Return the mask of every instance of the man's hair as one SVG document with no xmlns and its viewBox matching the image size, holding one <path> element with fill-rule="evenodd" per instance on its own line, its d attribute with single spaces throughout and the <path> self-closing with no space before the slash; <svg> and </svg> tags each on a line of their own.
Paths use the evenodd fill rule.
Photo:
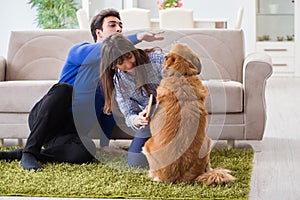
<svg viewBox="0 0 300 200">
<path fill-rule="evenodd" d="M 120 15 L 118 11 L 112 8 L 108 8 L 108 9 L 101 10 L 97 15 L 93 17 L 90 27 L 91 33 L 95 42 L 96 42 L 97 38 L 96 32 L 96 29 L 101 29 L 99 30 L 103 31 L 103 24 L 104 18 L 111 16 L 116 17 L 120 20 Z"/>
</svg>

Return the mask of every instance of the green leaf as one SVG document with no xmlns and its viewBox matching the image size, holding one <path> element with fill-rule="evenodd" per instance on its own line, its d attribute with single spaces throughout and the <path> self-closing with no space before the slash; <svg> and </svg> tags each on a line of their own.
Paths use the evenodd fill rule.
<svg viewBox="0 0 300 200">
<path fill-rule="evenodd" d="M 76 28 L 78 27 L 76 15 L 76 11 L 77 11 L 79 6 L 73 1 L 75 0 L 28 0 L 28 4 L 30 4 L 32 8 L 36 8 L 37 12 L 38 12 L 35 21 L 37 23 L 37 27 L 45 29 L 59 29 L 72 28 Z"/>
</svg>

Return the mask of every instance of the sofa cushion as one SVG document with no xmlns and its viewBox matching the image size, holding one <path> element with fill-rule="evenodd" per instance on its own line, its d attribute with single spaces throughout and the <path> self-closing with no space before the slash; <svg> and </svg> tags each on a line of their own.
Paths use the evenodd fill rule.
<svg viewBox="0 0 300 200">
<path fill-rule="evenodd" d="M 244 37 L 243 30 L 221 29 L 188 29 L 186 30 L 166 30 L 164 34 L 164 40 L 150 42 L 142 42 L 136 45 L 141 49 L 156 47 L 154 46 L 160 47 L 163 51 L 168 52 L 172 47 L 174 43 L 186 43 L 200 58 L 202 66 L 201 76 L 203 80 L 216 79 L 225 79 L 242 82 L 243 66 L 245 54 L 244 45 Z"/>
<path fill-rule="evenodd" d="M 209 94 L 206 100 L 205 106 L 209 113 L 236 113 L 243 112 L 243 85 L 239 82 L 235 81 L 223 80 L 209 80 L 207 81 L 203 81 L 203 83 L 207 88 L 209 92 Z"/>
<path fill-rule="evenodd" d="M 27 138 L 29 134 L 28 119 L 28 113 L 1 113 L 0 111 L 0 129 L 1 137 L 8 138 Z"/>
<path fill-rule="evenodd" d="M 77 43 L 86 42 L 94 42 L 88 30 L 78 30 L 72 29 L 68 30 L 64 29 L 50 29 L 48 30 L 44 30 L 12 31 L 11 33 L 8 50 L 6 80 L 10 81 L 17 80 L 57 80 L 64 64 L 70 47 Z"/>
<path fill-rule="evenodd" d="M 0 82 L 0 100 L 1 98 L 0 111 L 2 113 L 25 113 L 30 111 L 37 101 L 43 97 L 53 84 L 57 83 L 57 81 L 6 81 Z"/>
<path fill-rule="evenodd" d="M 53 81 L 8 81 L 0 82 L 0 95 L 1 101 L 0 108 L 0 112 L 15 113 L 23 113 L 29 112 L 35 103 L 45 95 L 52 85 L 58 81 Z M 243 111 L 243 91 L 242 84 L 238 82 L 232 81 L 212 80 L 207 81 L 202 81 L 209 91 L 205 106 L 209 113 L 238 113 Z"/>
</svg>

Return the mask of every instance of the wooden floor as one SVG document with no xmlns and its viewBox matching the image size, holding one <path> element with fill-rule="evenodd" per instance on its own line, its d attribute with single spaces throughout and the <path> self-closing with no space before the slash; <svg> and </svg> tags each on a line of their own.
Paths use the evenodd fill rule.
<svg viewBox="0 0 300 200">
<path fill-rule="evenodd" d="M 295 200 L 300 199 L 300 122 L 300 78 L 273 77 L 268 80 L 266 92 L 267 116 L 268 116 L 264 139 L 259 142 L 250 142 L 255 151 L 254 165 L 251 184 L 250 200 Z"/>
<path fill-rule="evenodd" d="M 241 147 L 251 146 L 255 152 L 252 178 L 251 179 L 251 188 L 249 200 L 296 200 L 300 199 L 300 120 L 300 78 L 272 77 L 267 81 L 266 95 L 267 112 L 268 118 L 264 138 L 262 141 L 238 141 L 236 146 Z M 35 198 L 29 197 L 0 197 L 0 199 L 14 199 L 57 200 L 61 198 L 55 198 L 39 197 Z"/>
</svg>

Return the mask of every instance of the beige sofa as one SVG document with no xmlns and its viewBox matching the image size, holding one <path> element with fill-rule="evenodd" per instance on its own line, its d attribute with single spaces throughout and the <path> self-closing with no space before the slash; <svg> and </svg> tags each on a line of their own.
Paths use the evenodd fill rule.
<svg viewBox="0 0 300 200">
<path fill-rule="evenodd" d="M 272 72 L 271 58 L 267 54 L 259 53 L 251 53 L 245 57 L 244 35 L 242 30 L 213 29 L 209 30 L 199 29 L 190 30 L 164 31 L 165 40 L 153 42 L 141 42 L 136 47 L 145 48 L 159 46 L 167 53 L 174 42 L 183 42 L 188 44 L 199 56 L 203 64 L 201 76 L 210 93 L 205 106 L 209 112 L 209 125 L 207 131 L 210 138 L 230 141 L 231 146 L 234 140 L 262 140 L 266 122 L 265 88 L 266 82 Z M 57 80 L 67 55 L 68 49 L 75 43 L 86 41 L 93 42 L 88 30 L 36 30 L 34 31 L 12 31 L 10 39 L 7 58 L 0 57 L 0 135 L 0 139 L 11 138 L 24 139 L 28 137 L 29 131 L 27 123 L 28 113 L 33 106 Z M 113 139 L 131 139 L 132 133 L 124 134 L 128 131 L 123 124 L 118 124 L 123 132 L 118 129 L 113 135 Z"/>
<path fill-rule="evenodd" d="M 73 44 L 84 41 L 93 41 L 90 34 L 86 31 L 76 30 L 44 30 L 40 31 L 12 31 L 9 42 L 7 58 L 0 57 L 0 93 L 1 97 L 0 106 L 0 132 L 1 144 L 5 138 L 11 138 L 24 139 L 28 137 L 29 133 L 29 128 L 27 122 L 28 114 L 33 106 L 48 90 L 58 79 L 69 49 Z"/>
</svg>

